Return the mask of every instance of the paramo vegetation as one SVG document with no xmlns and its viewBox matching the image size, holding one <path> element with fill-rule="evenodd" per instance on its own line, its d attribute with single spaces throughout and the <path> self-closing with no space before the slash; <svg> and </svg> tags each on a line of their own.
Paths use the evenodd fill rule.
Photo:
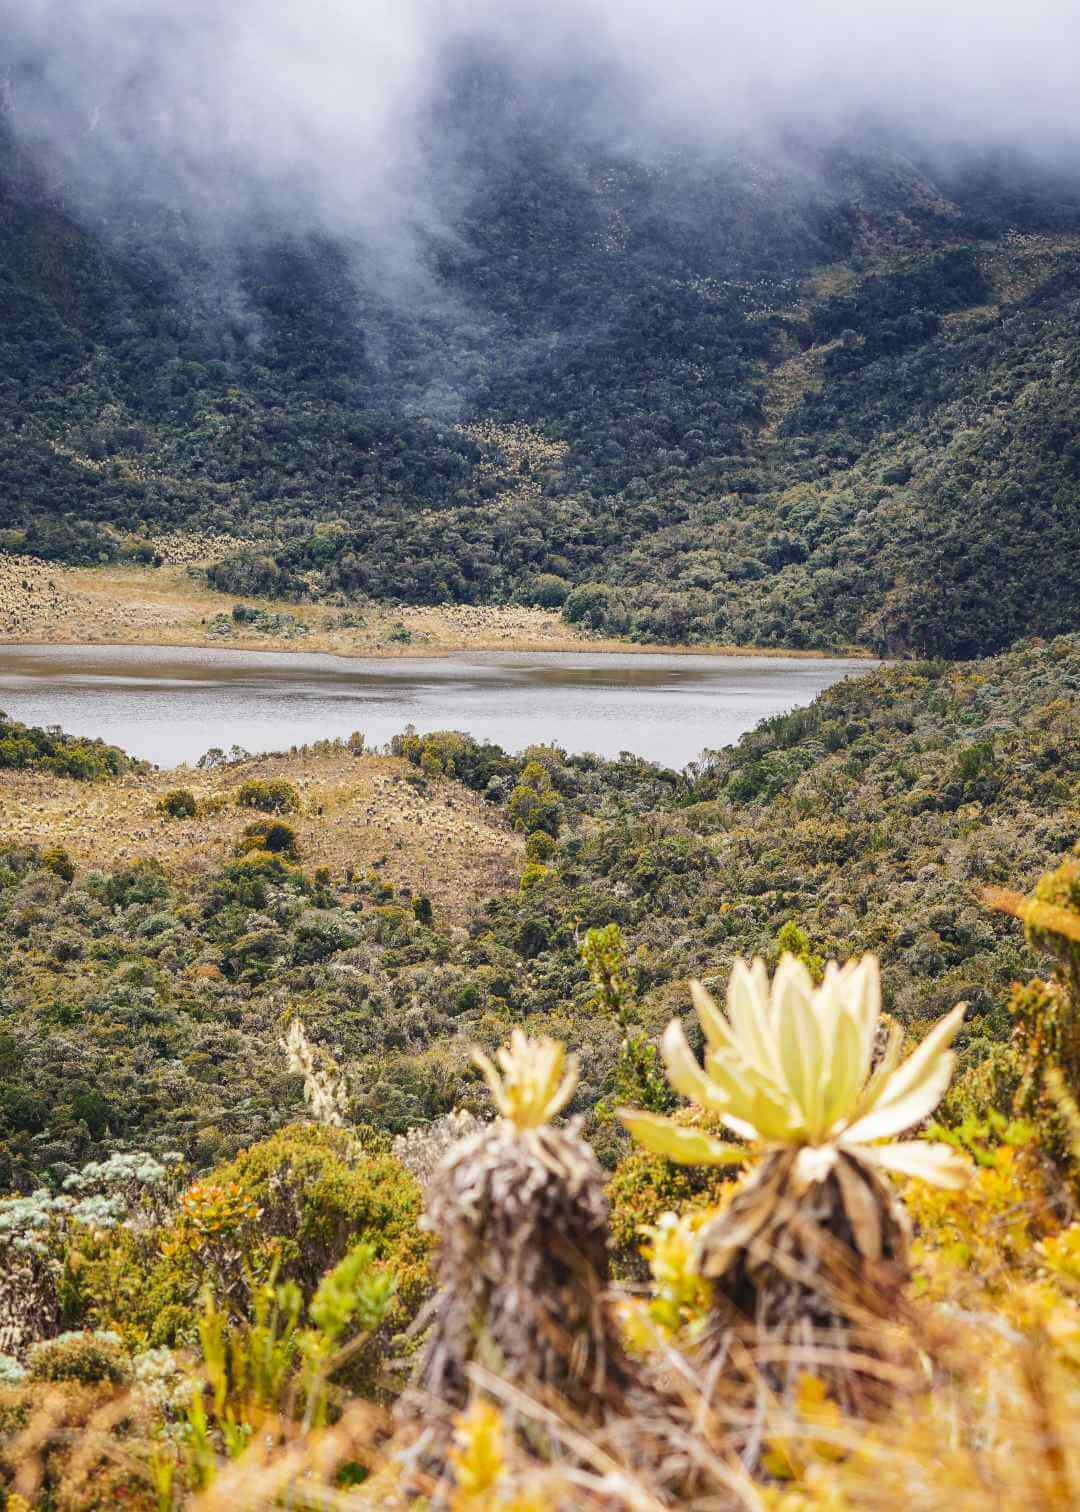
<svg viewBox="0 0 1080 1512">
<path fill-rule="evenodd" d="M 0 846 L 0 1483 L 6 1512 L 298 1507 L 609 1508 L 739 1506 L 797 1512 L 940 1505 L 1070 1505 L 1080 1480 L 1075 1366 L 1080 1328 L 1075 1208 L 1080 1168 L 1080 641 L 1065 635 L 972 663 L 903 662 L 846 682 L 677 774 L 627 754 L 613 762 L 544 745 L 513 755 L 459 732 L 403 732 L 381 756 L 356 738 L 249 765 L 241 754 L 168 787 L 108 748 L 9 724 L 21 761 L 1 782 L 66 781 L 71 824 L 92 823 L 94 795 L 148 788 L 166 849 L 98 865 L 22 840 Z M 518 872 L 453 918 L 385 865 L 324 864 L 312 825 L 317 765 L 392 764 L 401 790 L 479 806 L 504 838 Z M 181 844 L 226 807 L 232 840 L 210 858 Z M 64 776 L 50 763 L 82 749 L 97 759 Z"/>
<path fill-rule="evenodd" d="M 292 1007 L 301 1010 L 311 1042 L 345 1068 L 349 1118 L 394 1136 L 465 1106 L 478 1114 L 484 1097 L 469 1056 L 476 1042 L 491 1053 L 515 1024 L 560 1038 L 580 1056 L 581 1080 L 572 1109 L 587 1114 L 600 1157 L 611 1164 L 624 1149 L 610 1110 L 648 1073 L 646 1042 L 660 1032 L 691 976 L 722 983 L 735 956 L 775 959 L 784 947 L 813 960 L 876 951 L 883 965 L 887 1011 L 914 1034 L 964 1000 L 960 1080 L 997 1065 L 1011 1035 L 1010 983 L 1029 978 L 1036 962 L 1014 928 L 979 903 L 985 887 L 1027 888 L 1078 840 L 1080 646 L 1071 636 L 967 665 L 904 663 L 834 687 L 805 709 L 771 722 L 680 775 L 628 756 L 614 763 L 545 746 L 514 757 L 462 734 L 404 735 L 394 743 L 417 790 L 469 786 L 525 844 L 517 887 L 496 893 L 453 923 L 418 889 L 394 888 L 380 870 L 330 869 L 298 844 L 295 784 L 239 783 L 247 813 L 233 856 L 176 870 L 136 855 L 112 868 L 77 867 L 59 850 L 9 843 L 0 856 L 0 1185 L 26 1190 L 120 1149 L 178 1150 L 195 1169 L 226 1159 L 303 1111 L 302 1078 L 284 1065 L 277 1045 Z M 616 929 L 615 950 L 581 955 L 590 930 Z M 167 794 L 178 815 L 165 822 L 180 841 L 190 803 Z"/>
<path fill-rule="evenodd" d="M 9 593 L 55 595 L 50 562 L 142 581 L 161 563 L 185 586 L 268 601 L 207 618 L 205 636 L 309 634 L 306 600 L 362 625 L 366 603 L 542 606 L 585 632 L 645 642 L 871 649 L 897 659 L 677 771 L 540 744 L 515 754 L 459 731 L 404 731 L 381 753 L 357 736 L 257 759 L 218 750 L 167 779 L 103 742 L 0 719 L 0 1509 L 4 1512 L 405 1512 L 894 1512 L 1080 1506 L 1080 441 L 1080 187 L 1074 172 L 997 152 L 939 161 L 883 131 L 701 151 L 605 141 L 589 86 L 524 89 L 511 66 L 461 49 L 420 123 L 433 201 L 404 298 L 351 243 L 264 220 L 212 254 L 151 176 L 118 216 L 98 213 L 21 126 L 36 80 L 16 64 L 0 88 L 0 541 Z"/>
<path fill-rule="evenodd" d="M 91 780 L 138 771 L 141 764 L 119 749 L 100 740 L 67 735 L 60 730 L 28 727 L 0 713 L 0 769 L 29 770 L 82 780 Z"/>
<path fill-rule="evenodd" d="M 1075 1359 L 1080 1326 L 1074 1211 L 1080 1141 L 1075 1065 L 1080 868 L 1069 860 L 1027 896 L 999 891 L 985 902 L 1020 916 L 1050 971 L 1026 987 L 1055 1010 L 1018 1016 L 1009 1047 L 1015 1090 L 912 1136 L 948 1092 L 965 1005 L 959 1004 L 905 1056 L 895 1020 L 883 1041 L 877 958 L 838 963 L 784 953 L 771 979 L 763 961 L 733 964 L 723 1010 L 698 982 L 691 985 L 705 1044 L 704 1065 L 674 1018 L 663 1035 L 661 1083 L 690 1100 L 673 1118 L 627 1106 L 618 1115 L 670 1183 L 619 1180 L 642 1157 L 629 1154 L 609 1182 L 575 1119 L 558 1121 L 579 1087 L 579 1066 L 558 1042 L 514 1031 L 495 1059 L 474 1054 L 497 1116 L 455 1116 L 387 1148 L 368 1127 L 341 1128 L 329 1091 L 341 1071 L 306 1058 L 308 1116 L 208 1173 L 192 1173 L 177 1156 L 115 1155 L 26 1196 L 0 1200 L 0 1252 L 9 1282 L 0 1323 L 0 1471 L 7 1507 L 198 1509 L 221 1506 L 533 1508 L 719 1506 L 813 1510 L 958 1505 L 1072 1505 L 1080 1469 Z M 613 933 L 583 953 L 609 1009 L 626 979 Z M 629 1190 L 638 1193 L 638 1260 L 629 1273 L 614 1264 L 611 1241 Z M 658 1208 L 680 1170 L 717 1172 L 706 1200 Z M 294 1018 L 291 1048 L 309 1043 Z"/>
<path fill-rule="evenodd" d="M 912 1455 L 923 1465 L 916 1505 L 997 1498 L 1067 1505 L 1079 1475 L 1074 1359 L 1080 1324 L 1073 1200 L 1080 1161 L 1078 734 L 1080 646 L 1065 636 L 974 664 L 906 663 L 842 685 L 680 774 L 538 747 L 514 757 L 457 732 L 400 735 L 393 747 L 416 788 L 468 786 L 522 839 L 520 885 L 478 906 L 463 929 L 378 873 L 332 872 L 298 843 L 304 792 L 283 776 L 238 778 L 231 798 L 242 830 L 231 859 L 173 870 L 151 859 L 94 871 L 64 853 L 8 844 L 0 860 L 3 1187 L 0 1203 L 0 1483 L 9 1509 L 413 1506 L 434 1500 L 457 1508 L 718 1505 L 829 1510 L 893 1505 Z M 159 800 L 170 836 L 197 822 L 207 800 L 180 786 Z M 18 739 L 50 761 L 64 740 L 28 729 Z M 103 765 L 80 790 L 141 777 Z M 939 1124 L 919 1139 L 896 1139 L 937 1111 Z"/>
<path fill-rule="evenodd" d="M 449 235 L 421 255 L 429 295 L 403 308 L 349 247 L 325 236 L 255 231 L 225 257 L 207 255 L 171 205 L 144 197 L 137 215 L 104 220 L 65 213 L 62 169 L 15 138 L 21 79 L 10 78 L 0 122 L 0 550 L 66 563 L 155 562 L 161 536 L 183 528 L 216 540 L 211 584 L 233 596 L 422 604 L 534 603 L 561 609 L 574 624 L 646 642 L 727 642 L 970 657 L 998 651 L 1023 634 L 1053 635 L 1075 626 L 1080 562 L 1075 513 L 1080 192 L 1073 178 L 1002 157 L 953 166 L 923 160 L 911 143 L 787 141 L 782 154 L 665 152 L 658 160 L 599 145 L 584 95 L 526 100 L 492 61 L 451 81 L 430 126 L 432 185 L 469 185 L 438 209 Z M 267 622 L 300 633 L 287 613 Z"/>
</svg>

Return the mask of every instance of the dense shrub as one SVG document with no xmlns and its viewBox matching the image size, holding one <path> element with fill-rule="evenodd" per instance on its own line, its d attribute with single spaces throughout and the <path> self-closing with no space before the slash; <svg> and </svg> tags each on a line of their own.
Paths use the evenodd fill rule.
<svg viewBox="0 0 1080 1512">
<path fill-rule="evenodd" d="M 95 883 L 95 888 L 100 887 L 106 902 L 114 907 L 127 908 L 133 905 L 163 902 L 169 896 L 169 883 L 163 867 L 155 858 L 134 862 L 107 875 L 100 884 Z"/>
<path fill-rule="evenodd" d="M 99 740 L 67 735 L 57 730 L 28 727 L 0 713 L 0 768 L 35 770 L 79 780 L 98 780 L 127 771 L 135 771 L 145 765 L 129 757 L 118 748 Z"/>
<path fill-rule="evenodd" d="M 180 819 L 193 817 L 196 813 L 197 805 L 194 794 L 188 789 L 179 788 L 170 790 L 159 801 L 157 806 L 160 812 L 172 818 Z"/>
<path fill-rule="evenodd" d="M 42 854 L 41 860 L 44 868 L 67 882 L 73 881 L 75 874 L 75 865 L 69 853 L 65 848 L 57 846 L 46 849 Z"/>
<path fill-rule="evenodd" d="M 454 731 L 435 731 L 420 737 L 411 729 L 391 741 L 392 754 L 402 756 L 429 775 L 444 775 L 454 777 L 476 791 L 485 791 L 491 782 L 514 771 L 516 763 L 501 748 L 490 743 L 481 742 L 466 734 Z"/>
<path fill-rule="evenodd" d="M 239 853 L 261 850 L 293 860 L 297 860 L 299 853 L 297 837 L 293 827 L 282 821 L 258 821 L 245 827 L 243 834 L 237 848 Z"/>
<path fill-rule="evenodd" d="M 572 585 L 567 579 L 552 573 L 540 573 L 521 586 L 516 595 L 521 602 L 544 608 L 557 609 L 563 606 L 572 590 Z"/>
<path fill-rule="evenodd" d="M 284 778 L 250 779 L 244 782 L 237 791 L 236 800 L 239 806 L 259 810 L 266 813 L 279 814 L 298 811 L 300 804 L 300 796 L 296 787 Z"/>
<path fill-rule="evenodd" d="M 209 1284 L 229 1307 L 246 1316 L 255 1286 L 271 1274 L 280 1282 L 295 1282 L 309 1299 L 325 1273 L 360 1242 L 370 1246 L 377 1267 L 396 1278 L 395 1299 L 384 1326 L 363 1352 L 351 1378 L 369 1390 L 385 1368 L 388 1340 L 412 1318 L 429 1290 L 428 1259 L 431 1241 L 418 1227 L 421 1204 L 419 1186 L 395 1157 L 376 1148 L 366 1149 L 354 1133 L 312 1124 L 295 1124 L 252 1146 L 187 1189 L 174 1212 L 156 1227 L 119 1228 L 98 1236 L 84 1230 L 77 1236 L 78 1259 L 68 1281 L 67 1312 L 98 1327 L 117 1329 L 134 1349 L 194 1342 L 199 1294 Z"/>
<path fill-rule="evenodd" d="M 324 1273 L 361 1239 L 372 1244 L 376 1258 L 400 1274 L 403 1299 L 416 1299 L 426 1286 L 426 1261 L 431 1241 L 416 1227 L 420 1211 L 420 1190 L 392 1154 L 367 1151 L 350 1132 L 308 1124 L 294 1124 L 246 1150 L 213 1174 L 220 1185 L 236 1184 L 259 1209 L 262 1232 L 280 1241 L 281 1279 L 295 1279 L 308 1295 Z"/>
<path fill-rule="evenodd" d="M 540 762 L 533 760 L 526 764 L 510 796 L 507 806 L 508 816 L 516 828 L 527 833 L 544 832 L 551 838 L 557 837 L 561 816 L 561 806 L 549 772 Z"/>
<path fill-rule="evenodd" d="M 557 844 L 554 838 L 544 830 L 533 830 L 528 836 L 525 846 L 525 855 L 528 860 L 543 863 L 549 861 L 554 855 L 557 849 Z"/>
<path fill-rule="evenodd" d="M 27 1363 L 27 1378 L 32 1381 L 55 1382 L 72 1381 L 88 1385 L 105 1382 L 120 1386 L 130 1380 L 131 1373 L 130 1362 L 117 1335 L 106 1332 L 77 1331 L 65 1333 L 34 1345 L 29 1352 Z"/>
<path fill-rule="evenodd" d="M 687 1167 L 634 1149 L 621 1160 L 612 1175 L 607 1188 L 610 1210 L 610 1229 L 614 1260 L 619 1271 L 627 1278 L 640 1278 L 646 1273 L 641 1254 L 645 1227 L 656 1223 L 663 1213 L 707 1210 L 722 1204 L 731 1192 L 732 1173 L 699 1167 Z"/>
</svg>

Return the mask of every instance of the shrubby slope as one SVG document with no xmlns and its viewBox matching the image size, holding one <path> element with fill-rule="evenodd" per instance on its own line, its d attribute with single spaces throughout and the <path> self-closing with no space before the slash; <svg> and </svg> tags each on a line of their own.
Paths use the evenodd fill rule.
<svg viewBox="0 0 1080 1512">
<path fill-rule="evenodd" d="M 497 79 L 476 77 L 443 104 L 444 182 L 468 187 L 440 209 L 453 233 L 424 250 L 425 298 L 403 302 L 345 247 L 314 236 L 257 229 L 223 261 L 207 257 L 169 207 L 140 197 L 122 226 L 74 221 L 44 166 L 0 131 L 0 530 L 7 548 L 69 563 L 154 554 L 149 535 L 179 526 L 232 533 L 248 542 L 214 569 L 214 584 L 231 594 L 397 599 L 419 604 L 529 601 L 564 607 L 574 622 L 650 641 L 714 640 L 967 656 L 999 650 L 1022 633 L 1056 634 L 1076 624 L 1080 555 L 1076 497 L 1078 190 L 1073 182 L 1001 160 L 945 171 L 901 143 L 790 144 L 783 155 L 619 152 L 597 144 L 580 105 L 523 103 Z"/>
<path fill-rule="evenodd" d="M 323 842 L 339 826 L 350 779 L 371 806 L 377 835 L 389 794 L 371 787 L 368 763 L 340 747 L 279 758 L 262 775 L 299 782 L 300 812 L 276 816 L 234 806 L 246 768 L 224 768 L 200 801 L 226 793 L 226 810 L 152 821 L 146 811 L 164 787 L 160 778 L 123 778 L 133 830 L 128 853 L 74 869 L 46 847 L 47 835 L 6 845 L 0 870 L 0 1185 L 26 1185 L 45 1167 L 58 1169 L 129 1142 L 183 1151 L 199 1165 L 226 1156 L 295 1115 L 302 1103 L 279 1043 L 287 1011 L 300 1010 L 314 1041 L 347 1068 L 351 1115 L 394 1133 L 478 1099 L 469 1046 L 494 1047 L 519 1022 L 568 1040 L 582 1054 L 584 1111 L 617 1091 L 626 1029 L 600 1002 L 578 950 L 587 927 L 617 923 L 624 936 L 634 1021 L 648 1033 L 685 1006 L 685 977 L 723 978 L 734 955 L 777 954 L 777 935 L 794 920 L 815 952 L 842 957 L 872 948 L 883 958 L 889 1009 L 914 1028 L 965 998 L 971 1006 L 961 1043 L 969 1065 L 1006 1039 L 1011 1028 L 1004 1004 L 1012 981 L 1033 972 L 1033 959 L 1010 921 L 986 912 L 978 894 L 988 884 L 1026 887 L 1080 836 L 1080 643 L 1073 635 L 964 665 L 906 663 L 831 688 L 808 708 L 766 724 L 684 775 L 630 759 L 568 757 L 555 746 L 513 756 L 460 735 L 401 737 L 394 767 L 412 795 L 359 866 L 345 849 Z M 416 887 L 442 845 L 436 833 L 483 794 L 494 849 L 501 828 L 509 857 L 526 834 L 519 879 L 461 910 Z M 96 790 L 70 785 L 64 810 L 77 818 Z M 284 836 L 271 837 L 267 824 L 285 824 L 300 841 L 298 860 Z M 215 851 L 184 836 L 213 834 Z M 416 847 L 395 860 L 395 837 Z"/>
</svg>

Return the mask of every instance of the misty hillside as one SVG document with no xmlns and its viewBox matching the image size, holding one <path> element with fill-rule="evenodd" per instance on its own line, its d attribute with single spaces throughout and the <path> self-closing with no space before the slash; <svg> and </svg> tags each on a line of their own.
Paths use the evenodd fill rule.
<svg viewBox="0 0 1080 1512">
<path fill-rule="evenodd" d="M 139 550 L 135 536 L 181 525 L 235 533 L 238 552 L 212 569 L 216 586 L 238 594 L 374 596 L 420 603 L 523 600 L 558 607 L 575 622 L 649 641 L 715 640 L 964 656 L 995 652 L 1025 633 L 1052 635 L 1076 625 L 1080 603 L 1080 178 L 1005 149 L 948 157 L 917 148 L 897 131 L 805 133 L 719 146 L 601 130 L 596 97 L 584 85 L 526 91 L 494 61 L 468 56 L 424 107 L 423 212 L 361 237 L 258 198 L 212 231 L 173 186 L 146 173 L 119 199 L 86 199 L 78 154 L 66 156 L 35 125 L 31 74 L 10 85 L 0 138 L 0 527 L 5 548 L 84 563 Z"/>
</svg>

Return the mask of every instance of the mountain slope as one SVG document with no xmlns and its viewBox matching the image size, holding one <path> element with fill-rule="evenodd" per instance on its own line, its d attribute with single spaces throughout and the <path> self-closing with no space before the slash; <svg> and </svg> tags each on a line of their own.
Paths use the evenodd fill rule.
<svg viewBox="0 0 1080 1512">
<path fill-rule="evenodd" d="M 1073 422 L 1078 396 L 1080 201 L 1077 185 L 1006 160 L 945 170 L 883 141 L 717 152 L 608 144 L 562 99 L 527 105 L 484 73 L 461 77 L 441 104 L 431 177 L 444 186 L 439 232 L 421 233 L 397 270 L 341 241 L 254 220 L 243 240 L 214 248 L 170 205 L 136 196 L 126 217 L 72 213 L 60 171 L 9 133 L 0 143 L 0 522 L 7 548 L 84 563 L 132 548 L 121 533 L 192 525 L 257 541 L 215 569 L 217 587 L 287 596 L 368 595 L 420 603 L 530 600 L 559 605 L 577 622 L 642 639 L 734 641 L 969 656 L 999 649 L 1024 632 L 1052 634 L 1075 625 L 1080 604 L 1080 510 Z"/>
<path fill-rule="evenodd" d="M 579 1112 L 616 1092 L 626 1026 L 600 1004 L 578 951 L 586 929 L 617 922 L 624 937 L 637 1024 L 651 1034 L 687 1006 L 687 976 L 723 983 L 736 956 L 776 955 L 779 931 L 796 920 L 819 955 L 879 954 L 891 1012 L 916 1031 L 963 999 L 970 1005 L 961 1043 L 970 1066 L 1009 1037 L 1008 986 L 1033 974 L 1037 959 L 1014 924 L 979 905 L 987 884 L 1026 888 L 1080 837 L 1080 639 L 1073 635 L 969 664 L 905 663 L 835 685 L 806 708 L 768 722 L 683 777 L 629 756 L 613 763 L 544 746 L 516 757 L 458 734 L 399 737 L 395 757 L 361 754 L 336 742 L 187 775 L 139 771 L 84 782 L 36 769 L 0 772 L 0 1066 L 0 1184 L 31 1188 L 42 1174 L 121 1147 L 178 1149 L 205 1166 L 298 1115 L 303 1090 L 284 1065 L 279 1036 L 291 1011 L 348 1067 L 354 1117 L 396 1133 L 462 1105 L 480 1107 L 471 1047 L 495 1048 L 514 1024 L 563 1038 L 583 1057 Z M 279 851 L 254 850 L 249 825 L 272 821 L 241 798 L 274 778 L 295 785 L 298 808 L 277 821 Z M 158 806 L 174 781 L 190 781 L 195 812 L 167 818 Z M 523 841 L 510 821 L 547 827 Z"/>
</svg>

